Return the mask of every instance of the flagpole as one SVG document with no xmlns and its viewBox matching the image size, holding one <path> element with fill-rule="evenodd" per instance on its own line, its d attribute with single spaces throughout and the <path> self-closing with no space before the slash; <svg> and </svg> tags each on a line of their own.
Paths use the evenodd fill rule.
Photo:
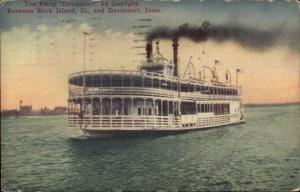
<svg viewBox="0 0 300 192">
<path fill-rule="evenodd" d="M 85 64 L 86 60 L 86 35 L 89 34 L 85 32 L 83 33 L 84 35 L 84 45 L 83 50 L 84 48 L 83 52 L 84 56 L 83 61 L 83 111 L 85 114 L 85 96 L 86 92 L 85 94 L 86 90 L 86 71 L 85 73 L 86 69 L 86 62 Z"/>
<path fill-rule="evenodd" d="M 231 86 L 231 74 L 229 70 L 226 70 L 227 74 L 229 74 L 229 83 Z M 228 83 L 228 78 L 227 81 Z"/>
<path fill-rule="evenodd" d="M 215 80 L 218 81 L 217 68 L 217 64 L 220 64 L 220 61 L 216 59 L 215 58 L 214 65 L 215 65 L 214 68 L 215 76 Z"/>
<path fill-rule="evenodd" d="M 236 84 L 238 90 L 238 74 L 240 70 L 238 69 L 236 69 Z"/>
</svg>

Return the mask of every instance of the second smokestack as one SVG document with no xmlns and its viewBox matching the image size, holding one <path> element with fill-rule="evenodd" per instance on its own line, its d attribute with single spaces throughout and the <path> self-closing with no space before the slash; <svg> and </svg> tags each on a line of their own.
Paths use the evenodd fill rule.
<svg viewBox="0 0 300 192">
<path fill-rule="evenodd" d="M 148 63 L 151 63 L 152 62 L 153 50 L 152 46 L 152 42 L 150 39 L 148 42 L 147 40 L 146 47 L 146 58 Z"/>
<path fill-rule="evenodd" d="M 173 51 L 173 55 L 174 71 L 174 76 L 178 77 L 179 76 L 178 69 L 178 46 L 179 46 L 178 42 L 178 38 L 175 37 L 171 40 L 173 40 L 173 45 L 172 43 Z"/>
</svg>

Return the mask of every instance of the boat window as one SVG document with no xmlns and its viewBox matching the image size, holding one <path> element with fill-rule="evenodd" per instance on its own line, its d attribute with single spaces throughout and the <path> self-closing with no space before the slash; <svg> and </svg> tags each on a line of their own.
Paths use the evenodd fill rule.
<svg viewBox="0 0 300 192">
<path fill-rule="evenodd" d="M 168 85 L 166 81 L 165 80 L 161 80 L 161 86 L 160 84 L 161 89 L 167 89 L 168 87 Z"/>
<path fill-rule="evenodd" d="M 153 87 L 155 88 L 159 88 L 159 80 L 157 79 L 153 79 Z"/>
<path fill-rule="evenodd" d="M 189 102 L 183 102 L 181 105 L 181 110 L 182 114 L 195 114 L 196 112 L 196 107 L 195 103 Z"/>
<path fill-rule="evenodd" d="M 128 115 L 128 107 L 126 107 L 128 106 L 124 107 L 124 115 Z"/>
<path fill-rule="evenodd" d="M 173 90 L 177 91 L 178 87 L 177 83 L 173 83 L 172 88 Z"/>
<path fill-rule="evenodd" d="M 209 87 L 210 92 L 208 93 L 212 95 L 213 95 L 214 92 L 213 87 Z"/>
<path fill-rule="evenodd" d="M 138 108 L 138 115 L 142 115 L 142 109 L 140 108 Z"/>
<path fill-rule="evenodd" d="M 101 81 L 102 88 L 103 87 L 110 87 L 111 85 L 111 77 L 107 75 L 103 75 Z"/>
<path fill-rule="evenodd" d="M 131 80 L 130 76 L 123 76 L 123 87 L 131 87 Z"/>
<path fill-rule="evenodd" d="M 122 76 L 112 76 L 112 86 L 119 87 L 121 87 L 123 83 L 123 81 Z"/>
<path fill-rule="evenodd" d="M 172 84 L 169 80 L 167 83 L 167 88 L 168 90 L 172 90 Z"/>
<path fill-rule="evenodd" d="M 152 83 L 151 79 L 147 78 L 145 78 L 144 81 L 144 87 L 152 87 Z"/>
<path fill-rule="evenodd" d="M 143 82 L 142 78 L 135 76 L 133 76 L 132 79 L 133 83 L 133 87 L 142 87 L 143 86 Z"/>
</svg>

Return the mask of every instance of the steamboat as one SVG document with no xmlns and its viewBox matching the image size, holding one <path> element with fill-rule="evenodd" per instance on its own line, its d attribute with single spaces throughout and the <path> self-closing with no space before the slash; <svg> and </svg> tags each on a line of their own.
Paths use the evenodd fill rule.
<svg viewBox="0 0 300 192">
<path fill-rule="evenodd" d="M 187 79 L 183 75 L 179 75 L 178 40 L 173 40 L 172 46 L 173 50 L 173 60 L 169 61 L 159 52 L 159 42 L 156 42 L 156 53 L 153 53 L 152 42 L 146 42 L 146 60 L 142 62 L 137 71 L 117 70 L 107 70 L 83 71 L 75 73 L 69 75 L 68 122 L 68 127 L 81 129 L 89 137 L 114 136 L 134 136 L 154 134 L 168 134 L 181 133 L 193 130 L 201 130 L 245 122 L 244 113 L 241 101 L 242 90 L 237 81 L 236 85 L 231 85 L 231 75 L 229 71 L 226 72 L 226 82 L 219 81 L 216 72 L 216 68 L 205 67 L 210 74 L 209 80 L 199 74 L 199 78 L 190 75 Z M 239 70 L 238 68 L 235 75 L 238 75 Z"/>
</svg>

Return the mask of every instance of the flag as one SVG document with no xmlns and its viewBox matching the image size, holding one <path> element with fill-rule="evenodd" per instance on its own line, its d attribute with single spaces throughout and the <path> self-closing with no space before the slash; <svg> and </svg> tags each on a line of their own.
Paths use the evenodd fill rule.
<svg viewBox="0 0 300 192">
<path fill-rule="evenodd" d="M 216 74 L 215 71 L 212 71 L 212 78 L 216 78 Z"/>
</svg>

